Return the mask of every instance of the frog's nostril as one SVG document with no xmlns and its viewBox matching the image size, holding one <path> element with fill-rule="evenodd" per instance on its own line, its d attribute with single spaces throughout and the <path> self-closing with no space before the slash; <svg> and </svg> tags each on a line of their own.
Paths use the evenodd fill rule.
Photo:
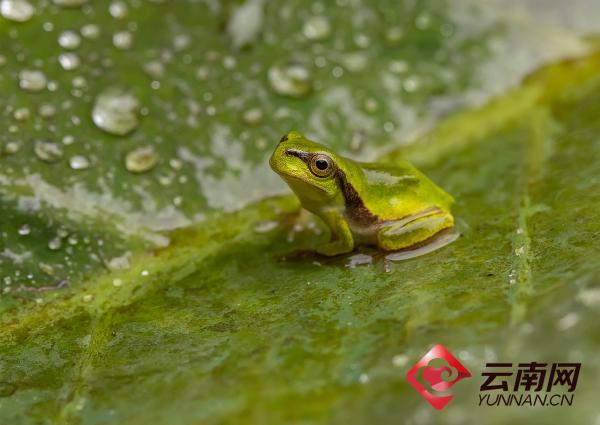
<svg viewBox="0 0 600 425">
<path fill-rule="evenodd" d="M 287 134 L 285 135 L 280 139 L 279 143 L 280 143 L 284 142 L 288 140 L 288 136 Z"/>
</svg>

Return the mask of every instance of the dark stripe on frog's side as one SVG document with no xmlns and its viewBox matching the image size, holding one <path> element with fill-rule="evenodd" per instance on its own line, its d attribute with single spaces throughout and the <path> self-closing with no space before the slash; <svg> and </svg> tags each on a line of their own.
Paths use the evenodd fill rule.
<svg viewBox="0 0 600 425">
<path fill-rule="evenodd" d="M 348 182 L 345 174 L 343 170 L 337 168 L 335 176 L 344 197 L 346 209 L 346 215 L 348 219 L 357 224 L 364 225 L 371 225 L 381 222 L 380 218 L 369 210 L 365 205 L 362 199 L 352 184 Z"/>
<path fill-rule="evenodd" d="M 360 225 L 371 225 L 381 222 L 380 218 L 372 213 L 365 205 L 362 199 L 352 184 L 348 182 L 345 173 L 340 169 L 336 167 L 335 177 L 342 192 L 345 201 L 346 211 L 346 216 L 353 222 Z M 307 164 L 309 163 L 311 154 L 306 152 L 299 151 L 292 149 L 286 149 L 285 154 L 297 157 Z"/>
</svg>

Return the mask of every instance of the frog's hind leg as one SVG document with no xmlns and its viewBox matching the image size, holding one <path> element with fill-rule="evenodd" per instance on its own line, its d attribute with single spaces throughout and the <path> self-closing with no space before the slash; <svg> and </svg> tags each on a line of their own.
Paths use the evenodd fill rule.
<svg viewBox="0 0 600 425">
<path fill-rule="evenodd" d="M 379 248 L 389 251 L 398 250 L 413 246 L 430 238 L 442 230 L 454 226 L 454 221 L 453 216 L 449 213 L 436 208 L 432 208 L 399 220 L 389 222 L 383 225 L 378 232 L 377 236 Z"/>
</svg>

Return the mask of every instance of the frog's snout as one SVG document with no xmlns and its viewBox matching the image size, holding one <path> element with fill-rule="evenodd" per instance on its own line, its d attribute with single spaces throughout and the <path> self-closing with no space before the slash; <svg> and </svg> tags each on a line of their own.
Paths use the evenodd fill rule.
<svg viewBox="0 0 600 425">
<path fill-rule="evenodd" d="M 278 144 L 280 144 L 287 141 L 288 139 L 289 141 L 289 137 L 288 134 L 285 134 L 285 135 L 280 138 L 282 139 L 280 139 Z"/>
<path fill-rule="evenodd" d="M 284 143 L 282 142 L 292 141 L 303 138 L 302 134 L 296 131 L 291 131 L 287 133 L 280 139 L 279 144 Z"/>
</svg>

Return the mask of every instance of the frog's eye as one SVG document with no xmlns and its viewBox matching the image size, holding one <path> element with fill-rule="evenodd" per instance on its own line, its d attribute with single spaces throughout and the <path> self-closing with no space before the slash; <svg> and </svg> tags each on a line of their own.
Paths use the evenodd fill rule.
<svg viewBox="0 0 600 425">
<path fill-rule="evenodd" d="M 315 175 L 319 177 L 327 177 L 331 175 L 334 170 L 334 164 L 331 158 L 326 155 L 322 154 L 315 154 L 311 159 L 309 165 L 311 172 Z"/>
</svg>

